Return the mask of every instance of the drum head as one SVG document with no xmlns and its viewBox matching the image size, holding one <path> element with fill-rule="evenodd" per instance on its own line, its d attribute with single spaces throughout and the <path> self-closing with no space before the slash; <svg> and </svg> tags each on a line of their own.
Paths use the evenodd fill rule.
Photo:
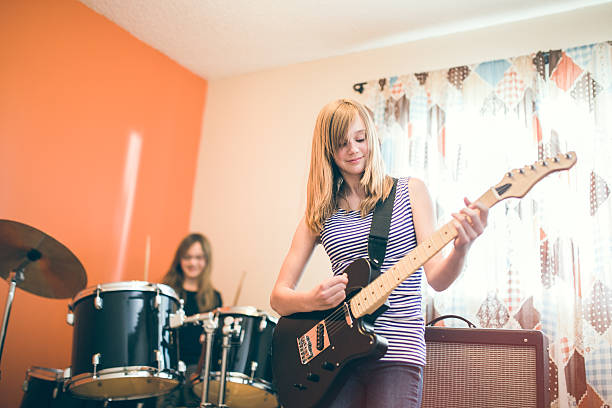
<svg viewBox="0 0 612 408">
<path fill-rule="evenodd" d="M 264 408 L 274 408 L 278 407 L 278 402 L 275 394 L 257 387 L 252 384 L 248 384 L 237 382 L 233 382 L 230 376 L 226 383 L 225 404 L 233 408 L 249 408 L 253 407 Z M 219 399 L 219 394 L 220 382 L 212 380 L 209 383 L 208 402 L 216 404 Z M 193 391 L 199 399 L 201 397 L 203 386 L 202 382 L 199 378 L 193 382 Z"/>
<path fill-rule="evenodd" d="M 139 399 L 161 395 L 169 392 L 179 385 L 179 381 L 172 379 L 158 378 L 149 376 L 143 377 L 138 376 L 134 377 L 118 375 L 117 377 L 111 376 L 95 380 L 89 379 L 80 383 L 76 383 L 70 384 L 69 389 L 71 393 L 80 398 L 105 400 L 104 399 L 122 400 Z"/>
</svg>

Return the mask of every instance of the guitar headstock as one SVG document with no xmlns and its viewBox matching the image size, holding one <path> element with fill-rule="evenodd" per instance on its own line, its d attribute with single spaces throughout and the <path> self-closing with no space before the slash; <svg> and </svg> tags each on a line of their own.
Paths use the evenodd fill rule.
<svg viewBox="0 0 612 408">
<path fill-rule="evenodd" d="M 563 153 L 556 156 L 544 159 L 518 169 L 514 169 L 507 173 L 501 181 L 493 187 L 500 200 L 512 197 L 521 198 L 540 180 L 551 173 L 569 169 L 577 162 L 577 154 L 573 152 Z"/>
</svg>

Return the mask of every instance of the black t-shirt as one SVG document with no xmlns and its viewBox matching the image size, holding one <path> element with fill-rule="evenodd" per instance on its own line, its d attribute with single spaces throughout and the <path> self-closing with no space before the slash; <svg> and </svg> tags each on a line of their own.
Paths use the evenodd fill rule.
<svg viewBox="0 0 612 408">
<path fill-rule="evenodd" d="M 187 365 L 198 364 L 202 348 L 200 341 L 200 337 L 203 333 L 203 328 L 201 324 L 185 324 L 179 328 L 179 351 L 180 359 Z M 185 317 L 191 316 L 200 313 L 204 313 L 209 311 L 200 311 L 197 302 L 197 292 L 185 291 L 184 306 Z M 222 306 L 222 301 L 220 293 L 215 290 L 214 292 L 215 300 L 213 309 Z"/>
</svg>

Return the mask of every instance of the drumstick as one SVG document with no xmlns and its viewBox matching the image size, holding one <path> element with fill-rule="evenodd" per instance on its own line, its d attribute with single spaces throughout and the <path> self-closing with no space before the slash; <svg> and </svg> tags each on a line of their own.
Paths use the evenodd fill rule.
<svg viewBox="0 0 612 408">
<path fill-rule="evenodd" d="M 150 246 L 151 242 L 150 235 L 147 235 L 146 239 L 145 250 L 145 262 L 144 277 L 144 281 L 148 283 L 148 273 L 150 257 Z"/>
<path fill-rule="evenodd" d="M 233 306 L 236 306 L 241 291 L 245 276 L 246 276 L 246 271 L 243 271 L 242 274 L 235 296 L 233 304 Z"/>
</svg>

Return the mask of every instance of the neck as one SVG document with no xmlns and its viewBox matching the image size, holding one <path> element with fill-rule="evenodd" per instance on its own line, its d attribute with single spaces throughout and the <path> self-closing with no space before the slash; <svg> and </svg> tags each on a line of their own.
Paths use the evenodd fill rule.
<svg viewBox="0 0 612 408">
<path fill-rule="evenodd" d="M 198 288 L 198 281 L 195 279 L 185 279 L 182 286 L 183 286 L 183 289 L 189 291 L 197 292 Z"/>
<path fill-rule="evenodd" d="M 344 183 L 345 183 L 344 187 L 346 195 L 355 195 L 361 198 L 365 198 L 365 191 L 361 183 L 361 176 L 349 175 L 343 175 Z"/>
<path fill-rule="evenodd" d="M 353 176 L 344 177 L 344 183 L 341 194 L 342 198 L 345 203 L 341 203 L 340 207 L 344 207 L 346 205 L 345 209 L 350 210 L 355 210 L 359 209 L 361 202 L 365 197 L 365 191 L 363 187 L 360 182 L 360 178 Z"/>
</svg>

